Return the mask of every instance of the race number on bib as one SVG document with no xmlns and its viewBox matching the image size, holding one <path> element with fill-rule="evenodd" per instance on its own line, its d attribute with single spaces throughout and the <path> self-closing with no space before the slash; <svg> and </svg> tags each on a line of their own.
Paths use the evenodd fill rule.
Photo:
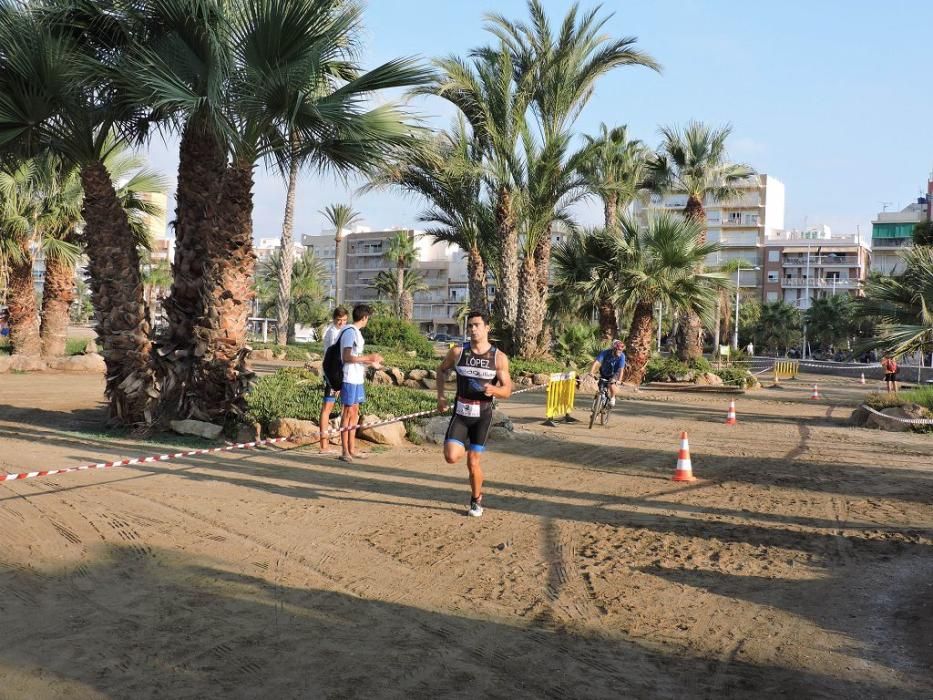
<svg viewBox="0 0 933 700">
<path fill-rule="evenodd" d="M 480 404 L 466 403 L 457 400 L 456 414 L 470 418 L 480 418 Z"/>
</svg>

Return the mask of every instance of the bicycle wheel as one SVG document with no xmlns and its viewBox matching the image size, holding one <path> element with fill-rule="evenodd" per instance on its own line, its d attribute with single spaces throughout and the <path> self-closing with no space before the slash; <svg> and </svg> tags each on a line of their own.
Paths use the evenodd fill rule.
<svg viewBox="0 0 933 700">
<path fill-rule="evenodd" d="M 600 410 L 600 402 L 602 394 L 598 392 L 594 397 L 589 423 L 589 430 L 593 427 L 596 417 Z"/>
<path fill-rule="evenodd" d="M 609 415 L 611 411 L 610 397 L 607 393 L 604 397 L 600 415 L 600 424 L 604 426 L 608 424 L 609 419 Z"/>
</svg>

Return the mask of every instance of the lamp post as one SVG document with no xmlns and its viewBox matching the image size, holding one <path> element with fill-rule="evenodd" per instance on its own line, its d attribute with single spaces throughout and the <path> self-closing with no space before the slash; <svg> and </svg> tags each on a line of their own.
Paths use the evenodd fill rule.
<svg viewBox="0 0 933 700">
<path fill-rule="evenodd" d="M 740 266 L 736 268 L 737 281 L 736 288 L 735 315 L 735 319 L 733 337 L 733 349 L 737 351 L 738 349 L 738 335 L 739 319 L 740 289 L 740 274 L 743 269 L 747 271 L 757 271 L 762 269 L 758 266 L 746 268 Z"/>
</svg>

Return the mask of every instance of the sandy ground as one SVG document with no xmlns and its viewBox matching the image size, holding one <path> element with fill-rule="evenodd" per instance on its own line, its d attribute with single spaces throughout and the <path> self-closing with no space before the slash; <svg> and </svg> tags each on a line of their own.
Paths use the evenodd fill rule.
<svg viewBox="0 0 933 700">
<path fill-rule="evenodd" d="M 487 454 L 486 516 L 467 519 L 465 467 L 444 465 L 437 447 L 412 447 L 377 454 L 352 466 L 305 450 L 262 449 L 131 468 L 86 472 L 0 485 L 0 698 L 321 698 L 370 697 L 595 698 L 931 698 L 933 689 L 933 436 L 850 429 L 843 424 L 864 388 L 849 380 L 820 378 L 824 401 L 809 401 L 810 380 L 737 396 L 739 426 L 723 426 L 729 396 L 652 392 L 626 395 L 605 429 L 577 424 L 542 427 L 543 396 L 525 395 L 504 406 L 517 425 L 516 438 L 495 443 Z M 0 469 L 19 471 L 161 452 L 159 448 L 88 433 L 101 420 L 99 378 L 48 374 L 0 377 Z M 681 429 L 689 431 L 696 483 L 670 482 Z"/>
</svg>

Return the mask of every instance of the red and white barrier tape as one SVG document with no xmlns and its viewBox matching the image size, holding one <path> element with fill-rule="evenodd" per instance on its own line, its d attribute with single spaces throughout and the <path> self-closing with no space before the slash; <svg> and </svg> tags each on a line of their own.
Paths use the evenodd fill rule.
<svg viewBox="0 0 933 700">
<path fill-rule="evenodd" d="M 289 437 L 271 438 L 249 442 L 228 444 L 224 446 L 135 458 L 124 459 L 111 462 L 98 463 L 66 468 L 18 473 L 0 474 L 0 482 L 38 478 L 74 472 L 151 463 L 186 457 L 244 449 L 285 442 L 294 440 Z M 440 415 L 439 411 L 435 409 L 413 413 L 399 417 L 367 424 L 360 424 L 327 431 L 322 437 L 329 438 L 351 430 L 372 428 L 436 414 Z M 539 385 L 518 390 L 511 392 L 515 395 L 545 387 L 547 385 Z M 319 432 L 307 438 L 309 440 L 318 440 L 323 435 Z"/>
</svg>

